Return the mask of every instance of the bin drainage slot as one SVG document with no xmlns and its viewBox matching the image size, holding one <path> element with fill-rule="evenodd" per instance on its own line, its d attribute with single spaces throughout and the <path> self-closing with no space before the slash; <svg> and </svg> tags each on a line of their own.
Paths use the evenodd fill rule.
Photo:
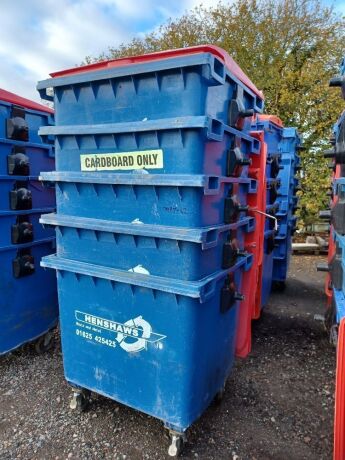
<svg viewBox="0 0 345 460">
<path fill-rule="evenodd" d="M 214 72 L 222 78 L 224 78 L 224 66 L 222 62 L 215 58 L 214 60 L 214 64 L 213 69 L 214 67 Z"/>
<path fill-rule="evenodd" d="M 206 233 L 206 240 L 205 242 L 209 244 L 212 243 L 216 243 L 218 238 L 218 231 L 216 230 L 212 230 Z"/>
<path fill-rule="evenodd" d="M 218 136 L 222 136 L 223 134 L 223 123 L 215 119 L 212 119 L 211 124 L 211 134 Z"/>
<path fill-rule="evenodd" d="M 255 151 L 259 151 L 260 149 L 260 141 L 256 139 L 254 139 L 253 144 L 253 148 Z"/>
<path fill-rule="evenodd" d="M 219 184 L 219 177 L 209 177 L 208 180 L 208 189 L 211 190 L 218 190 L 220 185 Z"/>
</svg>

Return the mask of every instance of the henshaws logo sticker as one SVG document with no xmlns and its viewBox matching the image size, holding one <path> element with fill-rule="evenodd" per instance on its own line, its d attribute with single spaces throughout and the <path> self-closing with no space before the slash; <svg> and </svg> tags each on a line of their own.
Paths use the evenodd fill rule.
<svg viewBox="0 0 345 460">
<path fill-rule="evenodd" d="M 82 324 L 101 329 L 115 334 L 115 339 L 120 347 L 127 352 L 138 352 L 146 349 L 148 343 L 156 343 L 164 340 L 167 336 L 153 332 L 151 324 L 148 322 L 141 316 L 129 320 L 124 323 L 121 323 L 76 310 L 75 315 L 77 322 Z"/>
</svg>

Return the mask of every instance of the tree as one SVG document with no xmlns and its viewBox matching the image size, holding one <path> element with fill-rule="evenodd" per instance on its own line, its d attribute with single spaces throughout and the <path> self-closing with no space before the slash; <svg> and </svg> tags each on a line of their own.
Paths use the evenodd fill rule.
<svg viewBox="0 0 345 460">
<path fill-rule="evenodd" d="M 220 3 L 215 7 L 208 8 L 198 7 L 175 20 L 170 20 L 142 39 L 135 38 L 127 44 L 122 44 L 118 47 L 112 47 L 95 59 L 87 57 L 85 62 L 90 62 L 174 48 L 179 48 L 199 44 L 212 43 L 224 48 L 237 62 L 257 86 L 264 92 L 266 112 L 277 115 L 281 118 L 286 126 L 297 126 L 302 136 L 305 148 L 301 153 L 302 161 L 301 181 L 302 191 L 300 201 L 300 221 L 302 225 L 314 222 L 319 210 L 327 206 L 326 192 L 328 187 L 330 174 L 327 163 L 320 153 L 327 147 L 327 140 L 330 136 L 332 126 L 341 112 L 344 105 L 337 91 L 328 86 L 328 80 L 338 72 L 338 66 L 344 51 L 345 26 L 342 18 L 336 15 L 332 8 L 326 7 L 318 0 L 237 0 L 233 3 Z"/>
</svg>

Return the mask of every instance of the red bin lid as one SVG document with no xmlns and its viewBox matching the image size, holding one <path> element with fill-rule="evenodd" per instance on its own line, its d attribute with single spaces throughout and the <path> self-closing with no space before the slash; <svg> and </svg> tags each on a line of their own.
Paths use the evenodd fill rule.
<svg viewBox="0 0 345 460">
<path fill-rule="evenodd" d="M 82 73 L 108 69 L 109 68 L 124 66 L 128 66 L 136 64 L 140 64 L 153 61 L 178 57 L 192 54 L 205 53 L 211 53 L 222 61 L 231 73 L 241 81 L 246 86 L 261 99 L 264 99 L 263 94 L 254 84 L 242 70 L 239 66 L 227 52 L 218 46 L 210 45 L 201 45 L 192 47 L 168 50 L 145 54 L 137 56 L 125 57 L 91 64 L 79 67 L 72 68 L 61 71 L 50 73 L 51 77 L 55 78 Z"/>
<path fill-rule="evenodd" d="M 4 101 L 12 104 L 24 107 L 28 109 L 46 112 L 52 114 L 55 112 L 52 109 L 48 107 L 30 100 L 0 88 L 0 101 Z"/>
</svg>

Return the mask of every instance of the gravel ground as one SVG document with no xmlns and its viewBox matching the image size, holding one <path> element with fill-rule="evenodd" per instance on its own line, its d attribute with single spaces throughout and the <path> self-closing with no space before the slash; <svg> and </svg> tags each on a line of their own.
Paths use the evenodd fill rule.
<svg viewBox="0 0 345 460">
<path fill-rule="evenodd" d="M 315 272 L 315 265 L 324 258 L 313 256 L 298 256 L 293 258 L 287 288 L 284 293 L 274 293 L 262 317 L 254 326 L 253 351 L 247 360 L 238 360 L 227 383 L 225 395 L 221 405 L 213 405 L 188 432 L 188 440 L 182 457 L 186 459 L 277 460 L 320 459 L 332 459 L 332 443 L 335 365 L 335 352 L 329 345 L 322 323 L 314 320 L 314 314 L 324 312 L 323 280 L 324 274 Z M 69 410 L 70 388 L 64 381 L 60 348 L 58 340 L 54 349 L 43 355 L 36 355 L 32 344 L 0 359 L 0 460 L 29 459 L 134 459 L 165 459 L 169 441 L 159 421 L 99 396 L 94 396 L 90 410 L 81 414 Z"/>
</svg>

